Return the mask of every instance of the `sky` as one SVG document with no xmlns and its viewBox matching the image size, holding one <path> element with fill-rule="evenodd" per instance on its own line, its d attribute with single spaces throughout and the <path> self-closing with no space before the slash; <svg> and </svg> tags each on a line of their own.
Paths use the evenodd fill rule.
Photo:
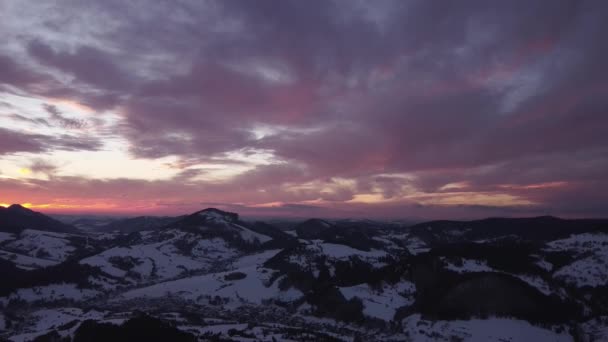
<svg viewBox="0 0 608 342">
<path fill-rule="evenodd" d="M 302 217 L 437 218 L 550 215 L 569 217 L 607 217 L 608 209 L 608 2 L 601 0 L 428 1 L 348 0 L 163 1 L 81 0 L 36 1 L 0 0 L 0 205 L 23 203 L 35 210 L 52 213 L 139 214 L 182 214 L 213 206 L 247 215 Z"/>
</svg>

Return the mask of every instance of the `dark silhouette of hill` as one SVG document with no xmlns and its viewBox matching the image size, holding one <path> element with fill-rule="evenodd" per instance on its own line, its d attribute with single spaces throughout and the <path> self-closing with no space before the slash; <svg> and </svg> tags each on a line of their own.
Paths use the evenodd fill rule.
<svg viewBox="0 0 608 342">
<path fill-rule="evenodd" d="M 121 325 L 116 325 L 105 323 L 100 323 L 93 321 L 85 321 L 76 331 L 74 337 L 74 341 L 85 341 L 89 342 L 94 341 L 191 341 L 197 341 L 196 337 L 188 333 L 181 331 L 167 323 L 155 318 L 145 315 L 130 319 Z"/>
<path fill-rule="evenodd" d="M 123 233 L 131 233 L 140 231 L 160 229 L 177 221 L 183 218 L 183 216 L 175 217 L 165 217 L 143 216 L 117 220 L 99 228 L 98 231 L 103 232 L 108 232 L 119 231 Z"/>
<path fill-rule="evenodd" d="M 70 225 L 63 223 L 43 214 L 26 208 L 18 204 L 13 204 L 7 208 L 3 207 L 0 207 L 0 231 L 3 231 L 13 233 L 19 233 L 26 229 L 33 229 L 45 231 L 68 233 L 79 233 L 80 231 L 76 228 Z"/>
<path fill-rule="evenodd" d="M 412 233 L 429 243 L 449 243 L 463 241 L 472 241 L 482 239 L 491 239 L 513 237 L 523 240 L 538 241 L 546 241 L 569 236 L 570 234 L 599 231 L 608 232 L 608 219 L 565 219 L 549 216 L 526 218 L 489 218 L 480 220 L 466 221 L 439 220 L 420 223 L 410 227 Z"/>
</svg>

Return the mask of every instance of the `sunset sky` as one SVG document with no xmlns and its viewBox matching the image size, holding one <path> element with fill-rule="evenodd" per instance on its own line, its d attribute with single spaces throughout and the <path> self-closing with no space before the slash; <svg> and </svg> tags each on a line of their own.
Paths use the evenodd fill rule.
<svg viewBox="0 0 608 342">
<path fill-rule="evenodd" d="M 166 1 L 80 0 L 42 1 L 0 0 L 0 204 L 25 203 L 33 209 L 48 213 L 141 214 L 182 214 L 213 206 L 249 215 L 310 217 L 469 218 L 503 215 L 507 216 L 554 215 L 568 217 L 608 217 L 608 1 L 403 1 L 364 0 L 263 1 Z"/>
</svg>

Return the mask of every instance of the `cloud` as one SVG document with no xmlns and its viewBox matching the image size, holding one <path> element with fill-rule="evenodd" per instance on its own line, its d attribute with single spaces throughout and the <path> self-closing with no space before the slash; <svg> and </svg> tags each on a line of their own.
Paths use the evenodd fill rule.
<svg viewBox="0 0 608 342">
<path fill-rule="evenodd" d="M 94 151 L 101 148 L 101 143 L 94 138 L 79 137 L 65 134 L 63 135 L 51 136 L 36 134 L 21 133 L 11 130 L 0 128 L 0 155 L 18 152 L 26 152 L 37 153 L 54 150 L 77 151 Z"/>
<path fill-rule="evenodd" d="M 40 41 L 32 41 L 28 46 L 28 51 L 30 55 L 43 64 L 62 71 L 73 76 L 77 82 L 90 85 L 102 89 L 108 90 L 113 89 L 117 91 L 128 89 L 133 81 L 128 77 L 125 71 L 121 70 L 120 64 L 115 63 L 115 59 L 105 51 L 89 46 L 82 46 L 73 52 L 57 52 L 50 46 Z"/>
<path fill-rule="evenodd" d="M 12 113 L 5 116 L 7 117 L 14 120 L 22 122 L 45 126 L 49 127 L 50 125 L 47 120 L 46 120 L 42 118 L 29 118 L 25 116 L 16 113 Z"/>
<path fill-rule="evenodd" d="M 16 132 L 2 128 L 0 128 L 0 155 L 5 154 L 16 152 L 26 151 L 31 152 L 38 152 L 43 151 L 44 147 L 39 141 L 37 141 L 35 136 L 33 136 Z"/>
<path fill-rule="evenodd" d="M 57 123 L 62 128 L 70 130 L 81 130 L 87 128 L 88 124 L 85 120 L 80 119 L 76 119 L 65 117 L 59 110 L 56 106 L 48 104 L 43 104 L 43 109 L 51 115 L 51 119 Z"/>
<path fill-rule="evenodd" d="M 42 79 L 40 76 L 28 70 L 20 65 L 9 56 L 4 55 L 0 54 L 0 85 L 12 85 L 18 87 L 23 87 L 28 85 L 34 83 L 41 81 Z"/>
<path fill-rule="evenodd" d="M 11 6 L 24 12 L 29 30 L 21 34 L 24 23 L 6 20 L 6 32 L 21 46 L 0 48 L 0 86 L 4 91 L 44 98 L 51 124 L 78 131 L 91 121 L 61 110 L 46 99 L 61 99 L 87 106 L 98 116 L 110 111 L 116 115 L 112 133 L 129 145 L 123 147 L 135 158 L 153 159 L 172 157 L 183 170 L 171 183 L 185 182 L 219 197 L 222 202 L 239 201 L 248 206 L 277 202 L 321 206 L 338 211 L 365 205 L 352 202 L 364 198 L 378 200 L 379 205 L 366 204 L 365 210 L 396 213 L 399 207 L 427 214 L 414 203 L 422 198 L 443 199 L 466 193 L 469 198 L 510 198 L 535 203 L 533 210 L 568 212 L 567 197 L 579 193 L 582 200 L 574 212 L 601 212 L 607 167 L 605 160 L 608 137 L 600 128 L 608 126 L 607 105 L 608 49 L 601 39 L 608 26 L 604 19 L 608 6 L 602 2 L 571 0 L 445 3 L 422 1 L 341 2 L 263 1 L 227 1 L 160 3 L 153 6 L 115 1 L 48 4 L 46 17 L 33 5 L 14 1 Z M 21 133 L 4 128 L 0 152 L 100 149 L 100 137 Z M 205 175 L 204 163 L 224 159 L 226 168 L 237 169 L 229 154 L 249 150 L 264 150 L 272 161 L 251 164 L 213 183 L 200 182 Z M 486 213 L 482 207 L 458 206 L 460 212 Z M 14 121 L 33 121 L 21 113 L 11 116 Z M 563 184 L 555 187 L 543 187 L 538 184 Z M 182 203 L 177 193 L 171 201 Z M 193 197 L 186 203 L 198 203 Z"/>
<path fill-rule="evenodd" d="M 58 166 L 49 161 L 41 159 L 34 159 L 28 168 L 31 172 L 44 174 L 50 176 L 54 174 L 57 170 Z"/>
</svg>

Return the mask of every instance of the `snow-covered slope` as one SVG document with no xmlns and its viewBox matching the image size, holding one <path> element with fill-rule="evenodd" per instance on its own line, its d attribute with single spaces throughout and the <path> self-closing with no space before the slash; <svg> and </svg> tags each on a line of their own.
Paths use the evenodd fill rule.
<svg viewBox="0 0 608 342">
<path fill-rule="evenodd" d="M 31 270 L 56 265 L 59 263 L 55 261 L 39 258 L 29 256 L 17 253 L 0 250 L 0 258 L 8 261 L 12 263 L 17 267 L 24 270 Z"/>
<path fill-rule="evenodd" d="M 245 226 L 245 223 L 240 221 L 238 215 L 234 213 L 225 212 L 214 208 L 203 210 L 188 216 L 168 226 L 170 228 L 174 228 L 201 233 L 206 236 L 213 235 L 220 235 L 226 239 L 239 239 L 246 243 L 253 244 L 258 244 L 270 241 L 272 238 L 266 235 L 258 233 Z"/>
<path fill-rule="evenodd" d="M 28 288 L 20 289 L 5 298 L 0 298 L 0 302 L 21 301 L 30 302 L 42 301 L 48 303 L 67 300 L 74 301 L 79 301 L 95 297 L 102 294 L 102 292 L 90 289 L 78 288 L 78 284 L 68 283 L 61 283 L 42 286 L 37 286 Z"/>
<path fill-rule="evenodd" d="M 364 306 L 363 314 L 367 316 L 389 321 L 393 320 L 396 310 L 405 306 L 410 306 L 414 303 L 415 285 L 408 281 L 403 281 L 394 285 L 383 284 L 382 288 L 374 288 L 367 284 L 362 284 L 349 287 L 343 287 L 339 289 L 346 299 L 358 298 L 361 299 Z"/>
<path fill-rule="evenodd" d="M 608 285 L 608 234 L 588 234 L 579 234 L 570 236 L 569 238 L 553 241 L 547 244 L 546 250 L 550 251 L 569 252 L 574 256 L 575 260 L 557 269 L 553 272 L 553 276 L 558 279 L 562 279 L 568 283 L 580 287 L 587 286 L 594 287 Z"/>
<path fill-rule="evenodd" d="M 525 321 L 501 318 L 479 319 L 474 319 L 466 321 L 432 321 L 422 319 L 420 315 L 416 314 L 409 317 L 402 322 L 404 333 L 407 339 L 413 341 L 443 341 L 447 342 L 454 341 L 487 342 L 519 341 L 574 342 L 573 336 L 563 331 L 558 332 L 548 329 L 534 326 Z"/>
<path fill-rule="evenodd" d="M 178 231 L 171 231 L 160 234 L 153 232 L 145 232 L 137 233 L 141 238 L 141 242 L 122 247 L 113 247 L 98 254 L 81 260 L 80 263 L 98 267 L 109 276 L 134 284 L 172 279 L 189 272 L 205 272 L 222 265 L 241 253 L 238 249 L 229 246 L 227 242 L 220 238 L 202 239 L 195 234 Z M 110 288 L 118 283 L 105 283 Z"/>
<path fill-rule="evenodd" d="M 302 297 L 302 293 L 294 289 L 284 291 L 278 290 L 278 281 L 271 281 L 272 270 L 262 267 L 263 263 L 276 254 L 279 250 L 273 250 L 256 254 L 245 256 L 233 262 L 230 266 L 228 271 L 206 274 L 163 283 L 126 292 L 120 297 L 126 299 L 160 297 L 179 294 L 181 298 L 200 304 L 208 304 L 219 297 L 225 306 L 246 304 L 244 303 L 261 304 L 266 300 L 273 299 L 283 301 L 292 301 Z"/>
<path fill-rule="evenodd" d="M 570 236 L 550 233 L 547 239 L 532 234 L 525 240 L 512 233 L 524 229 L 517 224 L 537 221 L 481 220 L 473 226 L 442 222 L 410 228 L 360 220 L 331 221 L 316 219 L 286 226 L 287 233 L 270 224 L 244 222 L 235 214 L 215 209 L 206 209 L 147 230 L 125 227 L 118 232 L 70 234 L 29 229 L 0 232 L 0 267 L 4 278 L 0 285 L 0 340 L 29 341 L 46 334 L 46 338 L 73 338 L 81 328 L 95 332 L 116 329 L 130 329 L 128 323 L 144 314 L 153 317 L 154 326 L 165 324 L 200 340 L 255 341 L 422 341 L 601 341 L 608 330 L 608 283 L 608 236 L 595 226 L 588 230 L 571 227 L 577 233 Z M 499 224 L 499 233 L 484 232 L 484 223 Z M 93 322 L 114 324 L 114 329 L 105 325 L 95 326 Z M 539 221 L 548 224 L 560 221 L 544 219 Z"/>
<path fill-rule="evenodd" d="M 87 238 L 82 235 L 44 231 L 29 229 L 25 229 L 19 233 L 13 234 L 3 233 L 0 237 L 0 258 L 14 262 L 19 267 L 26 269 L 30 269 L 55 265 L 65 261 L 69 258 L 74 256 L 79 252 L 87 251 Z"/>
<path fill-rule="evenodd" d="M 327 267 L 331 276 L 335 275 L 335 264 L 339 262 L 349 262 L 355 260 L 361 261 L 373 268 L 378 268 L 386 265 L 385 259 L 390 256 L 389 252 L 377 249 L 372 249 L 368 251 L 364 251 L 340 244 L 323 242 L 322 240 L 300 240 L 300 245 L 296 248 L 287 251 L 278 256 L 281 260 L 274 260 L 275 264 L 281 262 L 283 265 L 278 268 L 294 267 L 300 270 L 310 272 L 315 277 L 319 276 L 321 266 Z"/>
<path fill-rule="evenodd" d="M 265 235 L 253 231 L 240 224 L 234 215 L 217 210 L 211 209 L 193 214 L 162 230 L 136 232 L 129 235 L 126 242 L 84 259 L 79 263 L 99 267 L 108 277 L 93 279 L 94 282 L 109 289 L 113 289 L 119 286 L 127 286 L 180 278 L 195 273 L 205 273 L 224 269 L 233 260 L 252 248 L 273 239 Z"/>
<path fill-rule="evenodd" d="M 59 262 L 65 261 L 76 249 L 72 240 L 75 236 L 71 234 L 40 231 L 28 229 L 20 233 L 16 239 L 2 245 L 5 250 L 18 251 L 24 254 Z"/>
</svg>

